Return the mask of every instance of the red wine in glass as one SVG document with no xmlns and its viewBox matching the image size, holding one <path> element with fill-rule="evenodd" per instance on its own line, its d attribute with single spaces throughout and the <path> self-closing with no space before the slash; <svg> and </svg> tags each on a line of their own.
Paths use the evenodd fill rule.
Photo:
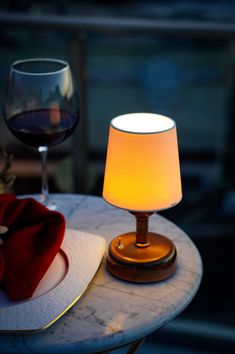
<svg viewBox="0 0 235 354">
<path fill-rule="evenodd" d="M 62 142 L 72 134 L 75 128 L 78 118 L 69 112 L 64 111 L 60 110 L 38 109 L 40 110 L 35 110 L 23 112 L 15 115 L 9 118 L 8 122 L 8 126 L 11 131 L 19 140 L 28 145 L 36 147 L 41 146 L 45 146 L 50 147 L 58 144 Z"/>
<path fill-rule="evenodd" d="M 4 107 L 4 116 L 7 126 L 16 138 L 26 144 L 37 148 L 41 155 L 42 161 L 42 195 L 41 200 L 48 208 L 59 210 L 66 214 L 66 208 L 60 207 L 50 200 L 48 188 L 47 165 L 47 152 L 48 148 L 61 143 L 72 134 L 79 120 L 79 107 L 78 96 L 70 68 L 69 64 L 65 61 L 54 59 L 35 58 L 13 62 L 11 66 L 6 92 Z"/>
</svg>

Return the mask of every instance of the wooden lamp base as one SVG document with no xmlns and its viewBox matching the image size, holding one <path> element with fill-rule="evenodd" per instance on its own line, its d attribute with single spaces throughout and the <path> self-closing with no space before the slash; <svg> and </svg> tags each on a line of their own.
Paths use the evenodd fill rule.
<svg viewBox="0 0 235 354">
<path fill-rule="evenodd" d="M 137 213 L 131 212 L 136 216 L 137 224 L 137 231 L 123 234 L 113 239 L 110 244 L 107 259 L 107 269 L 115 276 L 126 281 L 141 283 L 154 282 L 166 279 L 174 273 L 176 269 L 176 249 L 172 241 L 162 235 L 148 232 L 148 218 L 153 213 Z"/>
</svg>

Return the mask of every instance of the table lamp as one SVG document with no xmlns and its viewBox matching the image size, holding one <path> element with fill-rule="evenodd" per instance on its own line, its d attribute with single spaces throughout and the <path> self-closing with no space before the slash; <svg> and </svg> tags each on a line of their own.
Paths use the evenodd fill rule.
<svg viewBox="0 0 235 354">
<path fill-rule="evenodd" d="M 116 237 L 110 242 L 107 258 L 107 268 L 114 276 L 128 281 L 142 283 L 160 281 L 172 275 L 176 269 L 176 248 L 172 241 L 163 235 L 148 231 L 149 216 L 157 211 L 169 208 L 177 204 L 182 198 L 180 171 L 176 127 L 176 123 L 171 119 L 162 115 L 146 113 L 133 113 L 119 116 L 111 120 L 109 134 L 103 190 L 103 198 L 112 205 L 130 211 L 136 218 L 136 231 L 123 234 Z"/>
</svg>

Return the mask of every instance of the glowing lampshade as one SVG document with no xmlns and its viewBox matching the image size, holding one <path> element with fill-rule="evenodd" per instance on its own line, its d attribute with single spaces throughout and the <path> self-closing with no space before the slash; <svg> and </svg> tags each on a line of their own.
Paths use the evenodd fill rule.
<svg viewBox="0 0 235 354">
<path fill-rule="evenodd" d="M 104 183 L 103 196 L 106 201 L 115 206 L 133 211 L 154 211 L 168 208 L 178 203 L 182 197 L 177 139 L 175 122 L 171 119 L 162 115 L 143 113 L 136 113 L 119 116 L 111 121 L 109 136 Z"/>
</svg>

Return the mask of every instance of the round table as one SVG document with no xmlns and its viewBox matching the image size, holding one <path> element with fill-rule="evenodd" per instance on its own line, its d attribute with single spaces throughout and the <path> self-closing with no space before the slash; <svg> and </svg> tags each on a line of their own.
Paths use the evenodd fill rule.
<svg viewBox="0 0 235 354">
<path fill-rule="evenodd" d="M 194 244 L 184 232 L 171 222 L 156 214 L 150 218 L 150 230 L 163 234 L 173 240 L 178 251 L 177 271 L 172 277 L 159 283 L 143 284 L 130 283 L 119 280 L 108 273 L 105 267 L 105 257 L 95 277 L 87 290 L 79 301 L 53 325 L 44 331 L 34 333 L 0 334 L 0 352 L 9 353 L 51 353 L 84 353 L 92 353 L 110 350 L 140 340 L 163 326 L 178 315 L 191 301 L 199 287 L 202 275 L 202 265 L 200 256 Z M 55 200 L 65 203 L 69 203 L 71 207 L 71 212 L 67 219 L 66 226 L 106 237 L 107 245 L 114 236 L 135 229 L 135 220 L 128 212 L 113 207 L 109 205 L 99 197 L 63 194 L 52 195 Z"/>
</svg>

